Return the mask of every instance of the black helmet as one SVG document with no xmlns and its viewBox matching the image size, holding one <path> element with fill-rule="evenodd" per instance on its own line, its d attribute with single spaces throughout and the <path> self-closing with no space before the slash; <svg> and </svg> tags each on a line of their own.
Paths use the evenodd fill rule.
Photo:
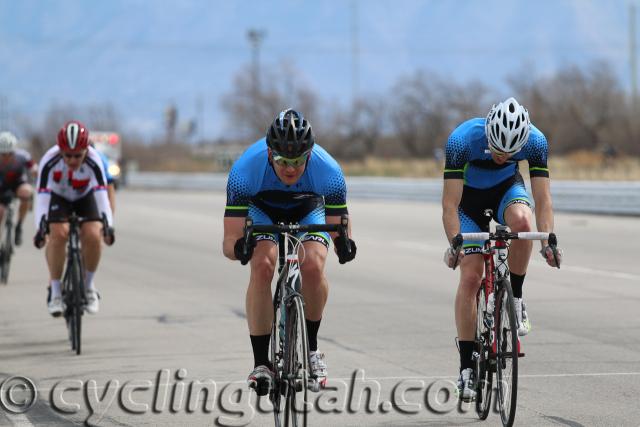
<svg viewBox="0 0 640 427">
<path fill-rule="evenodd" d="M 281 156 L 288 158 L 297 158 L 311 151 L 315 142 L 315 138 L 309 121 L 304 118 L 302 114 L 292 109 L 286 109 L 279 113 L 267 131 L 266 140 L 268 147 Z"/>
</svg>

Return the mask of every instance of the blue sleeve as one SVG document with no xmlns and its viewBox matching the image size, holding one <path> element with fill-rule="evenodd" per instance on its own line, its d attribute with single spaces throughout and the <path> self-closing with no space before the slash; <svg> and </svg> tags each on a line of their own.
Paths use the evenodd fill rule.
<svg viewBox="0 0 640 427">
<path fill-rule="evenodd" d="M 246 217 L 248 214 L 249 203 L 252 196 L 248 180 L 243 172 L 242 163 L 239 158 L 233 166 L 229 174 L 227 185 L 227 202 L 225 210 L 225 217 Z"/>
<path fill-rule="evenodd" d="M 548 146 L 546 138 L 541 132 L 532 126 L 528 142 L 523 148 L 524 153 L 529 165 L 529 169 L 530 177 L 550 177 L 547 163 L 548 159 Z"/>
<path fill-rule="evenodd" d="M 112 184 L 114 183 L 114 179 L 110 172 L 109 171 L 109 164 L 108 159 L 105 154 L 97 150 L 96 150 L 100 156 L 103 166 L 105 173 L 107 184 Z"/>
<path fill-rule="evenodd" d="M 325 203 L 325 215 L 330 216 L 337 216 L 348 213 L 347 206 L 347 192 L 345 179 L 342 171 L 338 163 L 325 151 L 319 148 L 313 153 L 319 157 L 316 159 L 321 167 L 317 171 L 320 172 L 319 177 L 318 193 L 324 197 Z"/>
<path fill-rule="evenodd" d="M 468 141 L 467 134 L 459 127 L 451 133 L 446 144 L 445 155 L 445 160 L 444 179 L 464 179 L 464 170 L 465 166 L 471 157 L 471 148 Z"/>
</svg>

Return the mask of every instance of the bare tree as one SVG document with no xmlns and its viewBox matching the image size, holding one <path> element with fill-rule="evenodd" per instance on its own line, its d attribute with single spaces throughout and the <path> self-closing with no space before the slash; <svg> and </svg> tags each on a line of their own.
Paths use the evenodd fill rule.
<svg viewBox="0 0 640 427">
<path fill-rule="evenodd" d="M 317 109 L 318 99 L 314 92 L 307 84 L 303 84 L 295 69 L 284 65 L 280 70 L 272 70 L 264 71 L 261 80 L 260 90 L 257 94 L 252 81 L 251 67 L 246 67 L 236 74 L 231 92 L 224 96 L 222 105 L 230 119 L 233 136 L 245 140 L 252 140 L 263 136 L 268 126 L 279 111 L 285 108 L 294 108 L 300 111 L 308 118 L 314 118 Z"/>
</svg>

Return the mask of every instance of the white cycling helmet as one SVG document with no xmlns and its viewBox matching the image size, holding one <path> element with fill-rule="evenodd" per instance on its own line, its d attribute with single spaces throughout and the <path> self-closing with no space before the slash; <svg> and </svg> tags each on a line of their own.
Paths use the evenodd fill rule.
<svg viewBox="0 0 640 427">
<path fill-rule="evenodd" d="M 490 147 L 500 152 L 508 154 L 514 154 L 521 150 L 528 140 L 530 129 L 530 122 L 528 111 L 517 102 L 515 98 L 511 97 L 505 101 L 493 106 L 487 116 L 485 123 L 485 131 Z"/>
<path fill-rule="evenodd" d="M 10 132 L 0 132 L 0 154 L 10 153 L 14 152 L 17 144 L 17 138 Z"/>
</svg>

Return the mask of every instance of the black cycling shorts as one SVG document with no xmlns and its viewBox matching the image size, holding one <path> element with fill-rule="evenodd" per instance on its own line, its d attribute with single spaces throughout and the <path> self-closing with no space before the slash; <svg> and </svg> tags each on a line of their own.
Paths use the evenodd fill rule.
<svg viewBox="0 0 640 427">
<path fill-rule="evenodd" d="M 99 213 L 93 192 L 89 192 L 87 195 L 75 201 L 69 201 L 54 193 L 52 193 L 49 207 L 48 218 L 48 222 L 67 222 L 70 215 L 74 212 L 85 222 L 90 221 L 101 221 Z"/>
</svg>

